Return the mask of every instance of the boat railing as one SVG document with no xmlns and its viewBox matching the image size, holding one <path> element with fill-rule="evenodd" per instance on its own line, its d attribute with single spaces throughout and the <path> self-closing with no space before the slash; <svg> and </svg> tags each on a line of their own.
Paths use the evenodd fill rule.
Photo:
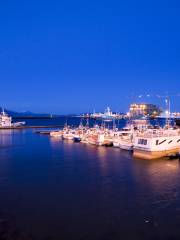
<svg viewBox="0 0 180 240">
<path fill-rule="evenodd" d="M 165 137 L 169 137 L 180 136 L 180 132 L 179 131 L 175 131 L 171 130 L 170 131 L 166 130 L 165 131 L 161 130 L 162 131 L 152 130 L 154 131 L 150 131 L 142 133 L 137 133 L 136 135 L 137 137 L 150 138 L 154 138 Z"/>
</svg>

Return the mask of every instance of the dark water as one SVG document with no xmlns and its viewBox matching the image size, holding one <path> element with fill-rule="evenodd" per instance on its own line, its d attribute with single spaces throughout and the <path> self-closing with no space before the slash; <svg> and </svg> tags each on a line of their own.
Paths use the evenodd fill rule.
<svg viewBox="0 0 180 240">
<path fill-rule="evenodd" d="M 84 125 L 88 124 L 86 119 L 82 119 L 78 117 L 58 117 L 60 118 L 55 118 L 51 119 L 47 118 L 41 119 L 17 119 L 19 120 L 14 119 L 14 122 L 21 121 L 25 121 L 26 125 L 31 126 L 46 126 L 50 125 L 59 126 L 64 126 L 64 124 L 65 124 L 73 126 L 77 126 L 81 123 L 80 122 Z M 107 126 L 105 127 L 110 127 L 114 124 L 111 122 L 107 122 L 105 123 L 101 120 L 96 120 L 90 119 L 92 120 L 88 120 L 88 123 L 91 128 L 94 124 L 104 124 Z M 118 126 L 120 127 L 124 126 L 126 124 L 126 120 L 117 120 L 115 121 L 117 128 Z"/>
<path fill-rule="evenodd" d="M 3 130 L 0 134 L 0 210 L 2 217 L 7 219 L 13 225 L 17 232 L 15 236 L 22 233 L 25 239 L 36 239 L 40 240 L 51 239 L 107 240 L 126 239 L 180 239 L 180 165 L 179 160 L 172 160 L 166 159 L 151 161 L 133 159 L 131 153 L 114 148 L 99 147 L 78 143 L 72 143 L 67 141 L 55 140 L 47 136 L 37 134 L 30 130 L 17 131 Z M 2 227 L 0 218 L 0 233 Z M 21 239 L 12 237 L 8 239 Z"/>
</svg>

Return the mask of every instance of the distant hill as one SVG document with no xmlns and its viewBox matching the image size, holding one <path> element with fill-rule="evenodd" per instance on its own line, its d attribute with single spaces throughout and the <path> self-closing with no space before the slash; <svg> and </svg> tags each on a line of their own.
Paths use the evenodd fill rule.
<svg viewBox="0 0 180 240">
<path fill-rule="evenodd" d="M 4 109 L 4 110 L 9 116 L 14 117 L 49 117 L 52 115 L 50 114 L 44 114 L 34 113 L 29 111 L 21 112 L 12 111 L 7 109 Z M 0 106 L 0 112 L 4 111 L 3 110 L 2 106 L 1 108 Z"/>
<path fill-rule="evenodd" d="M 62 115 L 55 114 L 43 113 L 45 114 L 39 113 L 34 113 L 30 111 L 21 112 L 11 111 L 13 110 L 4 109 L 5 112 L 10 116 L 14 118 L 24 118 L 22 117 L 29 118 L 27 117 L 32 118 L 40 118 L 38 117 L 47 118 L 54 117 L 52 118 L 61 117 L 73 117 L 78 115 L 74 114 Z M 4 111 L 3 110 L 2 106 L 1 108 L 0 106 L 0 112 Z"/>
</svg>

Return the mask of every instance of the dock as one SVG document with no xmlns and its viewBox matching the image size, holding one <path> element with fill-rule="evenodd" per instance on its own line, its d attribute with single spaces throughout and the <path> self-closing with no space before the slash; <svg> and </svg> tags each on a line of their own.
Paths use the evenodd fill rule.
<svg viewBox="0 0 180 240">
<path fill-rule="evenodd" d="M 42 131 L 38 130 L 40 131 L 35 131 L 35 133 L 40 134 L 46 135 L 50 135 L 50 131 L 51 133 L 50 129 L 49 131 L 44 131 L 46 130 Z"/>
<path fill-rule="evenodd" d="M 65 126 L 61 125 L 53 125 L 39 126 L 28 126 L 24 125 L 26 126 L 19 126 L 5 127 L 0 127 L 0 130 L 16 130 L 31 129 L 36 129 L 51 128 L 62 128 Z"/>
</svg>

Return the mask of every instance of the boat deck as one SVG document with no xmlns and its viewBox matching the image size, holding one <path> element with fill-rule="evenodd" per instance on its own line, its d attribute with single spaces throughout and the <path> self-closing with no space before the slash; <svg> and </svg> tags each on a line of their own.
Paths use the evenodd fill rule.
<svg viewBox="0 0 180 240">
<path fill-rule="evenodd" d="M 156 138 L 167 137 L 171 137 L 180 136 L 180 134 L 164 134 L 166 133 L 162 134 L 151 134 L 145 133 L 147 134 L 139 134 L 135 135 L 138 137 L 147 138 Z"/>
</svg>

